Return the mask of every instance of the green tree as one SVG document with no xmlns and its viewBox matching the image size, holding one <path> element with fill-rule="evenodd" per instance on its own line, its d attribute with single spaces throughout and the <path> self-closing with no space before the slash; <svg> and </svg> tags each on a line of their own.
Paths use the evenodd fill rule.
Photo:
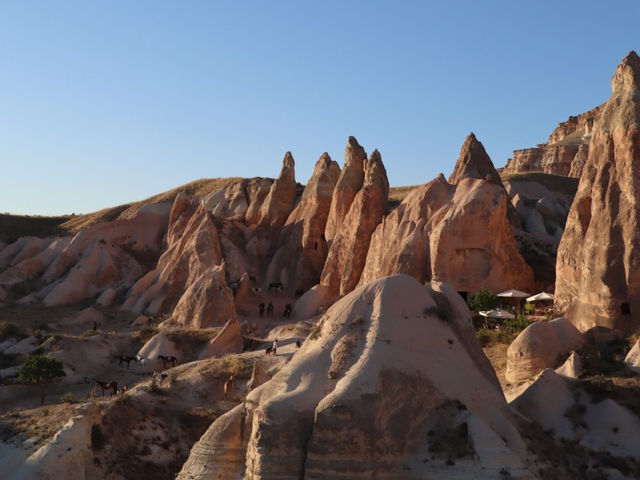
<svg viewBox="0 0 640 480">
<path fill-rule="evenodd" d="M 63 364 L 59 361 L 40 355 L 29 355 L 26 360 L 21 366 L 19 372 L 19 380 L 24 383 L 29 383 L 40 386 L 40 397 L 41 405 L 44 405 L 45 385 L 55 378 L 62 377 L 66 375 L 63 368 Z"/>
<path fill-rule="evenodd" d="M 484 287 L 480 287 L 482 288 L 470 298 L 469 305 L 470 309 L 478 311 L 490 310 L 496 308 L 499 300 L 497 296 L 493 294 L 490 290 Z"/>
</svg>

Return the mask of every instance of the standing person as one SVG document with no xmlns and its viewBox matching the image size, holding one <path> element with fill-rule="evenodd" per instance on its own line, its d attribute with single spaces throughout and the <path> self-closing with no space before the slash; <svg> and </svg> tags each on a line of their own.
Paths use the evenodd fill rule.
<svg viewBox="0 0 640 480">
<path fill-rule="evenodd" d="M 264 303 L 260 303 L 259 306 L 259 316 L 262 317 L 264 316 L 265 310 L 265 305 Z"/>
<path fill-rule="evenodd" d="M 267 316 L 272 317 L 273 315 L 274 310 L 274 306 L 272 302 L 270 301 L 267 307 Z"/>
<path fill-rule="evenodd" d="M 273 350 L 273 354 L 274 356 L 277 355 L 277 345 L 278 339 L 276 338 L 273 343 L 273 347 L 272 345 Z"/>
</svg>

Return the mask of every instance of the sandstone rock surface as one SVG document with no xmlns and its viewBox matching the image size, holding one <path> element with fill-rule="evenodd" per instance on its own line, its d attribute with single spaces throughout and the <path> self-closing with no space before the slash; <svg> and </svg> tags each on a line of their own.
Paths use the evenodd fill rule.
<svg viewBox="0 0 640 480">
<path fill-rule="evenodd" d="M 200 354 L 199 358 L 219 357 L 228 354 L 241 352 L 243 348 L 243 342 L 240 325 L 236 317 L 235 316 L 229 320 L 215 337 L 209 341 Z"/>
<path fill-rule="evenodd" d="M 413 190 L 398 207 L 383 219 L 373 234 L 360 284 L 394 273 L 406 273 L 421 281 L 436 279 L 451 283 L 459 291 L 474 293 L 484 286 L 498 292 L 511 288 L 529 289 L 533 284 L 533 273 L 520 255 L 508 217 L 508 196 L 484 148 L 474 135 L 470 134 L 465 141 L 451 179 L 456 185 L 449 184 L 442 175 L 430 182 Z"/>
<path fill-rule="evenodd" d="M 328 310 L 317 338 L 307 340 L 291 361 L 269 381 L 249 394 L 246 401 L 215 421 L 192 451 L 178 478 L 313 479 L 348 479 L 375 471 L 378 478 L 397 478 L 404 465 L 414 478 L 443 478 L 447 453 L 435 454 L 432 444 L 451 431 L 458 431 L 461 444 L 469 445 L 467 452 L 455 457 L 456 472 L 462 477 L 482 470 L 487 478 L 498 476 L 502 468 L 518 479 L 528 474 L 526 449 L 514 424 L 494 373 L 475 341 L 469 313 L 461 298 L 447 285 L 424 286 L 407 275 L 397 275 L 373 282 L 352 292 Z M 435 312 L 449 315 L 444 322 Z M 431 455 L 443 455 L 440 462 Z M 457 376 L 464 376 L 465 382 L 458 381 Z"/>
<path fill-rule="evenodd" d="M 330 210 L 326 223 L 325 234 L 326 241 L 330 245 L 339 231 L 345 217 L 358 191 L 362 188 L 364 180 L 364 168 L 367 158 L 364 148 L 360 146 L 355 137 L 350 136 L 346 147 L 344 156 L 345 162 L 333 193 Z"/>
<path fill-rule="evenodd" d="M 640 176 L 640 58 L 632 51 L 619 65 L 612 80 L 612 95 L 601 109 L 593 131 L 587 162 L 581 178 L 576 196 L 569 213 L 564 234 L 560 243 L 556 268 L 556 304 L 583 332 L 597 325 L 628 332 L 640 326 L 640 268 L 640 197 L 637 191 L 636 179 Z"/>
<path fill-rule="evenodd" d="M 340 174 L 340 168 L 325 152 L 316 163 L 313 174 L 306 186 L 300 202 L 290 214 L 280 234 L 279 247 L 267 271 L 267 282 L 282 282 L 293 293 L 299 290 L 306 291 L 319 281 L 326 257 L 328 249 L 324 233 L 334 190 Z"/>
<path fill-rule="evenodd" d="M 508 348 L 507 355 L 507 366 L 505 375 L 508 381 L 515 383 L 521 382 L 547 368 L 556 368 L 564 361 L 571 351 L 580 349 L 586 342 L 584 335 L 576 329 L 574 325 L 566 319 L 558 318 L 553 320 L 537 322 L 530 325 L 518 335 Z"/>
<path fill-rule="evenodd" d="M 382 219 L 388 197 L 389 187 L 387 176 L 379 151 L 374 150 L 364 168 L 365 179 L 362 187 L 357 193 L 331 244 L 320 280 L 320 284 L 326 286 L 332 295 L 345 295 L 354 289 L 358 283 L 365 265 L 371 237 L 375 229 Z"/>
<path fill-rule="evenodd" d="M 577 116 L 572 116 L 566 121 L 559 124 L 549 137 L 547 143 L 541 144 L 534 148 L 515 150 L 512 158 L 508 160 L 503 170 L 504 173 L 520 173 L 532 171 L 579 178 L 581 174 L 589 148 L 589 144 L 594 128 L 603 106 L 601 105 Z"/>
</svg>

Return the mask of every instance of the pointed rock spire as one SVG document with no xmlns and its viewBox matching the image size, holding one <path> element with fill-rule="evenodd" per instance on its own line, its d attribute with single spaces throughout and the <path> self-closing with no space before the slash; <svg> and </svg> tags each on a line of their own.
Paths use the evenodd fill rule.
<svg viewBox="0 0 640 480">
<path fill-rule="evenodd" d="M 557 253 L 555 303 L 580 330 L 585 331 L 595 326 L 601 326 L 629 332 L 640 326 L 640 272 L 637 267 L 640 262 L 640 202 L 637 183 L 640 173 L 640 57 L 631 51 L 618 67 L 612 79 L 612 94 L 604 105 L 593 130 L 588 155 Z"/>
<path fill-rule="evenodd" d="M 331 243 L 333 239 L 336 235 L 357 193 L 362 187 L 364 180 L 364 165 L 367 160 L 367 156 L 364 149 L 353 136 L 350 136 L 345 149 L 345 162 L 334 191 L 330 211 L 325 230 L 325 235 L 327 242 Z"/>
<path fill-rule="evenodd" d="M 481 142 L 477 140 L 474 133 L 470 133 L 465 140 L 453 172 L 448 180 L 450 184 L 457 184 L 463 178 L 476 178 L 486 180 L 498 185 L 503 186 L 500 177 L 495 168 L 490 158 L 486 152 Z"/>
<path fill-rule="evenodd" d="M 640 58 L 635 51 L 632 50 L 622 61 L 617 68 L 611 82 L 613 92 L 615 93 L 621 90 L 627 90 L 633 88 L 640 89 Z"/>
</svg>

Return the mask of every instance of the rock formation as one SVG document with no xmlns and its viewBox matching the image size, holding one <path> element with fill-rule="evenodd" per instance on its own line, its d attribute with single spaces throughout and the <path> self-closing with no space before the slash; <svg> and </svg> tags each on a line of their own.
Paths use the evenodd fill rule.
<svg viewBox="0 0 640 480">
<path fill-rule="evenodd" d="M 230 317 L 235 316 L 235 308 L 231 291 L 226 285 L 221 248 L 216 227 L 211 216 L 202 203 L 192 201 L 181 195 L 177 195 L 172 208 L 167 236 L 167 248 L 160 258 L 155 269 L 137 281 L 131 289 L 123 307 L 128 310 L 153 314 L 173 311 L 177 321 L 182 324 L 199 327 L 224 324 Z"/>
<path fill-rule="evenodd" d="M 385 169 L 378 151 L 374 150 L 364 166 L 364 184 L 355 196 L 345 217 L 335 235 L 330 247 L 321 277 L 320 284 L 326 286 L 331 296 L 344 295 L 354 289 L 358 283 L 366 262 L 366 258 L 371 237 L 375 229 L 382 219 L 388 197 L 389 186 Z M 334 193 L 334 202 L 339 194 Z M 347 188 L 342 193 L 346 195 Z"/>
<path fill-rule="evenodd" d="M 245 402 L 216 420 L 194 448 L 177 479 L 231 478 L 262 479 L 348 479 L 375 471 L 378 479 L 397 478 L 404 469 L 414 478 L 441 478 L 452 461 L 461 478 L 482 470 L 487 477 L 505 475 L 501 470 L 518 479 L 528 474 L 526 448 L 516 428 L 493 371 L 477 345 L 468 309 L 454 290 L 445 285 L 424 286 L 405 274 L 382 279 L 357 289 L 338 302 L 327 312 L 317 337 L 308 339 L 290 362 L 269 381 L 249 394 Z M 452 448 L 450 439 L 456 437 L 457 448 Z"/>
<path fill-rule="evenodd" d="M 569 321 L 563 318 L 558 318 L 553 320 L 533 323 L 520 333 L 516 339 L 510 345 L 507 352 L 507 366 L 505 375 L 508 381 L 515 383 L 521 382 L 547 368 L 557 368 L 569 356 L 570 352 L 580 349 L 586 342 L 584 335 L 577 330 Z"/>
<path fill-rule="evenodd" d="M 552 430 L 556 438 L 572 442 L 571 453 L 575 454 L 581 448 L 586 449 L 586 456 L 590 461 L 601 456 L 608 459 L 610 465 L 623 465 L 626 458 L 638 459 L 640 455 L 640 444 L 637 433 L 640 428 L 640 418 L 634 413 L 610 398 L 598 398 L 593 395 L 593 389 L 584 388 L 582 383 L 562 376 L 550 369 L 545 369 L 523 393 L 509 404 L 519 413 L 534 422 L 545 430 Z M 583 467 L 587 479 L 590 476 Z"/>
<path fill-rule="evenodd" d="M 375 230 L 370 243 L 365 266 L 359 284 L 365 284 L 378 278 L 395 273 L 406 273 L 423 282 L 431 278 L 429 243 L 429 236 L 432 226 L 430 221 L 437 212 L 449 203 L 455 190 L 454 186 L 449 184 L 442 174 L 435 179 L 409 193 L 397 208 L 384 218 Z M 455 279 L 446 279 L 450 281 Z"/>
<path fill-rule="evenodd" d="M 7 268 L 0 273 L 0 285 L 9 291 L 13 297 L 20 296 L 30 290 L 30 294 L 22 299 L 22 303 L 41 300 L 47 305 L 54 305 L 78 302 L 110 289 L 128 288 L 148 270 L 144 258 L 159 256 L 169 216 L 169 204 L 165 202 L 143 206 L 130 218 L 97 224 L 82 230 L 72 237 L 40 239 L 25 236 L 0 251 L 0 269 Z"/>
<path fill-rule="evenodd" d="M 290 214 L 280 234 L 279 247 L 267 271 L 267 282 L 282 282 L 293 293 L 299 290 L 307 290 L 318 283 L 327 254 L 328 249 L 324 234 L 327 219 L 335 186 L 340 174 L 340 168 L 325 152 L 316 163 L 313 174 L 305 188 L 300 202 Z"/>
<path fill-rule="evenodd" d="M 556 271 L 556 306 L 564 310 L 579 329 L 585 331 L 597 325 L 628 332 L 639 326 L 640 296 L 640 224 L 640 198 L 637 191 L 636 179 L 640 176 L 640 58 L 632 51 L 618 67 L 612 79 L 612 95 L 602 107 L 594 127 L 587 160 L 558 251 Z"/>
<path fill-rule="evenodd" d="M 482 144 L 471 133 L 465 141 L 451 179 L 457 185 L 451 185 L 441 176 L 410 193 L 396 209 L 383 219 L 373 235 L 360 284 L 394 273 L 407 273 L 422 281 L 436 279 L 452 283 L 458 291 L 475 292 L 483 286 L 498 291 L 510 288 L 530 289 L 533 284 L 533 273 L 520 255 L 508 217 L 508 196 Z"/>
<path fill-rule="evenodd" d="M 228 219 L 241 219 L 246 221 L 251 224 L 255 224 L 259 221 L 256 217 L 273 183 L 272 179 L 257 178 L 241 179 L 230 184 L 215 191 L 202 200 L 210 212 L 217 217 Z"/>
<path fill-rule="evenodd" d="M 330 245 L 339 231 L 343 221 L 357 193 L 362 187 L 364 180 L 364 168 L 367 158 L 364 148 L 360 146 L 355 138 L 350 135 L 344 154 L 345 162 L 338 180 L 334 191 L 329 214 L 326 224 L 325 233 L 326 242 Z"/>
<path fill-rule="evenodd" d="M 596 123 L 602 109 L 602 105 L 579 115 L 572 116 L 566 121 L 559 124 L 549 137 L 547 143 L 541 144 L 534 148 L 515 150 L 503 170 L 504 173 L 519 173 L 532 171 L 565 176 L 580 177 L 589 149 L 589 143 Z"/>
<path fill-rule="evenodd" d="M 297 187 L 295 179 L 295 163 L 291 152 L 287 152 L 283 160 L 283 165 L 279 176 L 272 185 L 262 204 L 259 212 L 258 229 L 269 229 L 269 231 L 277 231 L 285 222 L 292 208 L 295 199 L 297 195 Z"/>
<path fill-rule="evenodd" d="M 237 319 L 234 317 L 229 320 L 215 337 L 211 339 L 200 354 L 198 358 L 220 357 L 226 354 L 237 353 L 241 352 L 243 347 L 243 340 L 241 334 L 241 329 Z"/>
<path fill-rule="evenodd" d="M 503 186 L 502 181 L 483 145 L 477 139 L 473 133 L 470 133 L 465 140 L 459 157 L 452 173 L 448 180 L 450 184 L 457 184 L 464 178 L 484 179 L 499 186 Z"/>
</svg>

